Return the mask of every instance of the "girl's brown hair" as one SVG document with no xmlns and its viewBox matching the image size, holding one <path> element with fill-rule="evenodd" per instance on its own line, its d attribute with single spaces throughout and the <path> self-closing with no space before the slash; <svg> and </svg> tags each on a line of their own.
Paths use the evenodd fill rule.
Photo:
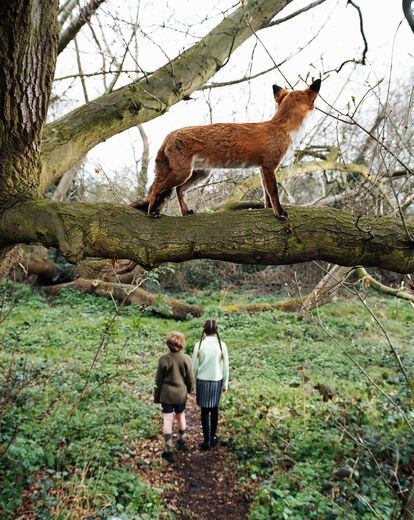
<svg viewBox="0 0 414 520">
<path fill-rule="evenodd" d="M 184 334 L 181 333 L 176 331 L 173 331 L 168 334 L 166 338 L 166 342 L 168 347 L 171 352 L 178 352 L 182 350 L 185 346 L 186 343 Z"/>
<path fill-rule="evenodd" d="M 205 321 L 198 348 L 197 356 L 200 357 L 200 352 L 201 344 L 204 338 L 204 334 L 211 335 L 216 335 L 219 343 L 221 354 L 221 359 L 224 360 L 224 357 L 221 342 L 218 331 L 217 323 L 215 319 L 209 319 Z"/>
</svg>

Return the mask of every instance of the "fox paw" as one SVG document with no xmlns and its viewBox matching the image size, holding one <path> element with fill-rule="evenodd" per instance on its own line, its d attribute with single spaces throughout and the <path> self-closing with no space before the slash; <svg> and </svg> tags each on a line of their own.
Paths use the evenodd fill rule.
<svg viewBox="0 0 414 520">
<path fill-rule="evenodd" d="M 284 221 L 288 219 L 288 214 L 285 210 L 281 210 L 281 211 L 278 216 L 279 219 Z"/>
</svg>

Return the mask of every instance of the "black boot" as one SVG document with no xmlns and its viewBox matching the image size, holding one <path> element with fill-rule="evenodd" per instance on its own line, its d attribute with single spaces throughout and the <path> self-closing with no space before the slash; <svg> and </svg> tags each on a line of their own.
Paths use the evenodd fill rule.
<svg viewBox="0 0 414 520">
<path fill-rule="evenodd" d="M 170 451 L 163 451 L 161 455 L 161 457 L 167 461 L 167 462 L 172 463 L 174 460 L 173 453 Z"/>
<path fill-rule="evenodd" d="M 209 418 L 210 412 L 209 414 L 210 410 L 209 408 L 203 408 L 202 406 L 201 411 L 201 418 L 204 441 L 200 444 L 200 449 L 202 450 L 206 450 L 210 449 L 210 416 Z"/>
<path fill-rule="evenodd" d="M 210 439 L 210 443 L 211 447 L 213 447 L 217 446 L 218 442 L 217 432 L 218 424 L 218 407 L 215 407 L 211 408 L 211 414 L 210 418 L 211 422 Z"/>
</svg>

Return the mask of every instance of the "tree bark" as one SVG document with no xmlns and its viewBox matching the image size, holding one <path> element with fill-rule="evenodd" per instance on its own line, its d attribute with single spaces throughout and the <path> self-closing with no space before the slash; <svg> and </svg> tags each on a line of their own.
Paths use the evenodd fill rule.
<svg viewBox="0 0 414 520">
<path fill-rule="evenodd" d="M 57 186 L 52 195 L 52 200 L 59 201 L 63 201 L 66 197 L 71 186 L 79 170 L 78 165 L 75 165 L 70 169 L 61 177 Z"/>
<path fill-rule="evenodd" d="M 128 284 L 134 283 L 134 280 L 138 280 L 144 276 L 144 270 L 134 262 L 127 260 L 118 260 L 115 266 L 112 266 L 112 262 L 104 259 L 88 259 L 81 262 L 76 266 L 76 272 L 78 277 L 88 279 L 99 279 L 108 282 Z"/>
<path fill-rule="evenodd" d="M 414 242 L 407 237 L 406 230 L 398 218 L 383 216 L 357 216 L 347 212 L 327 207 L 289 207 L 289 220 L 282 222 L 274 217 L 272 210 L 249 210 L 225 213 L 202 214 L 183 217 L 163 217 L 152 219 L 142 212 L 130 207 L 111 204 L 61 203 L 45 200 L 20 202 L 5 211 L 0 222 L 0 248 L 17 243 L 38 243 L 59 248 L 68 261 L 75 263 L 86 257 L 115 258 L 132 260 L 147 268 L 152 268 L 164 262 L 178 262 L 198 258 L 222 259 L 239 263 L 278 265 L 320 260 L 346 266 L 375 266 L 401 273 L 414 273 Z M 409 234 L 414 235 L 414 223 L 410 220 L 406 222 Z"/>
<path fill-rule="evenodd" d="M 58 11 L 58 0 L 16 0 L 0 3 L 0 209 L 16 201 L 31 198 L 39 193 L 40 165 L 38 156 L 43 125 L 46 115 L 55 66 L 58 31 L 57 15 Z"/>
<path fill-rule="evenodd" d="M 42 146 L 42 172 L 41 186 L 43 190 L 53 183 L 67 170 L 97 144 L 127 129 L 154 118 L 168 111 L 170 107 L 189 96 L 224 66 L 232 52 L 251 36 L 251 28 L 258 30 L 266 26 L 274 16 L 293 0 L 248 0 L 246 10 L 242 6 L 226 18 L 203 38 L 176 58 L 147 77 L 106 94 L 74 110 L 57 121 L 47 125 Z M 246 12 L 251 19 L 250 26 L 245 23 Z"/>
<path fill-rule="evenodd" d="M 241 304 L 234 304 L 228 305 L 223 308 L 224 312 L 230 314 L 236 313 L 243 312 L 250 314 L 260 313 L 271 310 L 278 310 L 286 312 L 299 312 L 301 309 L 303 301 L 303 297 L 293 297 L 279 302 L 267 303 Z"/>
<path fill-rule="evenodd" d="M 190 305 L 176 299 L 150 293 L 133 285 L 105 282 L 101 280 L 90 280 L 81 278 L 68 283 L 42 287 L 45 293 L 51 295 L 55 295 L 64 289 L 72 289 L 86 293 L 95 295 L 122 302 L 126 305 L 134 304 L 145 307 L 152 307 L 152 312 L 161 316 L 178 320 L 186 320 L 188 316 L 199 317 L 203 312 L 201 308 L 196 306 Z"/>
</svg>

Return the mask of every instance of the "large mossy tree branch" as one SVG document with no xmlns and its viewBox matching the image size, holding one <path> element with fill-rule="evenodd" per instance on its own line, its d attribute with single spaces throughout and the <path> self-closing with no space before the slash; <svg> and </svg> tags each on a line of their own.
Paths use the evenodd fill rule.
<svg viewBox="0 0 414 520">
<path fill-rule="evenodd" d="M 47 126 L 44 133 L 41 154 L 42 161 L 41 188 L 44 190 L 95 146 L 101 142 L 127 129 L 154 118 L 166 112 L 171 107 L 205 84 L 207 80 L 225 65 L 232 52 L 251 36 L 253 30 L 258 30 L 266 26 L 291 0 L 248 0 L 245 7 L 241 6 L 190 48 L 146 78 L 133 82 L 110 93 L 104 95 L 74 110 L 65 116 Z M 244 19 L 249 16 L 249 25 Z"/>
<path fill-rule="evenodd" d="M 269 265 L 290 264 L 314 260 L 323 260 L 346 266 L 375 266 L 401 273 L 414 273 L 414 242 L 410 240 L 401 221 L 394 217 L 376 216 L 357 216 L 347 212 L 327 207 L 289 207 L 289 220 L 282 222 L 275 218 L 271 210 L 248 210 L 233 212 L 193 215 L 186 217 L 161 217 L 155 220 L 130 207 L 110 204 L 60 203 L 44 199 L 18 203 L 4 212 L 0 221 L 0 248 L 16 243 L 41 243 L 46 246 L 56 246 L 70 262 L 77 262 L 86 257 L 130 259 L 147 268 L 151 268 L 165 262 L 178 262 L 199 258 L 217 259 L 249 264 L 265 264 Z M 414 224 L 410 220 L 407 224 L 408 232 L 414 237 Z"/>
</svg>

